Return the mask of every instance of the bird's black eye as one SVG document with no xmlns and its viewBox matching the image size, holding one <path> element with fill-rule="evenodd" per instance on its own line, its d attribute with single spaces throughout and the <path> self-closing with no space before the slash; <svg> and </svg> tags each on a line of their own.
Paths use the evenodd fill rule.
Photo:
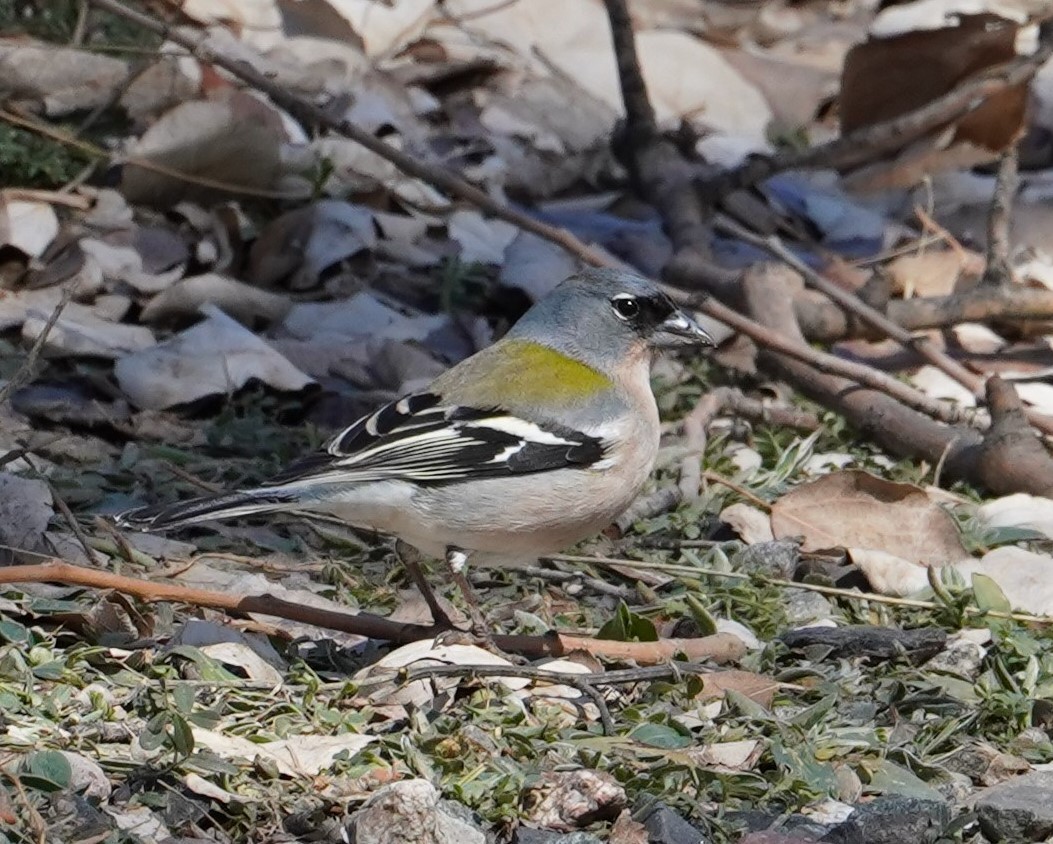
<svg viewBox="0 0 1053 844">
<path fill-rule="evenodd" d="M 634 296 L 623 294 L 612 298 L 611 304 L 616 314 L 622 319 L 627 321 L 632 320 L 638 317 L 640 313 L 640 305 L 638 301 Z"/>
</svg>

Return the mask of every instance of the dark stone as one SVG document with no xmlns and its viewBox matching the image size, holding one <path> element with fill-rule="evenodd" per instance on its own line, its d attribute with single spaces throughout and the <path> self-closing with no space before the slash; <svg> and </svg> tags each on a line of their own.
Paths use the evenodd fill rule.
<svg viewBox="0 0 1053 844">
<path fill-rule="evenodd" d="M 1043 841 L 1053 835 L 1053 772 L 1042 771 L 1020 776 L 979 792 L 974 805 L 983 835 L 992 841 L 1023 842 Z"/>
<path fill-rule="evenodd" d="M 951 811 L 949 805 L 941 801 L 893 795 L 878 798 L 869 803 L 859 805 L 848 820 L 833 829 L 821 840 L 830 844 L 924 844 L 936 841 L 951 821 Z"/>
<path fill-rule="evenodd" d="M 886 659 L 905 656 L 914 661 L 922 661 L 930 658 L 943 649 L 948 635 L 944 630 L 937 628 L 920 628 L 912 630 L 901 630 L 869 625 L 856 625 L 840 628 L 812 627 L 789 631 L 780 635 L 780 639 L 791 649 L 822 647 L 828 648 L 830 655 L 836 658 L 847 657 L 864 657 Z"/>
<path fill-rule="evenodd" d="M 584 832 L 562 833 L 549 830 L 544 830 L 521 827 L 516 831 L 512 844 L 604 844 L 599 838 L 589 833 Z"/>
<path fill-rule="evenodd" d="M 658 803 L 644 816 L 638 819 L 644 826 L 648 834 L 650 844 L 710 844 L 710 838 L 685 820 L 680 814 L 665 804 Z"/>
</svg>

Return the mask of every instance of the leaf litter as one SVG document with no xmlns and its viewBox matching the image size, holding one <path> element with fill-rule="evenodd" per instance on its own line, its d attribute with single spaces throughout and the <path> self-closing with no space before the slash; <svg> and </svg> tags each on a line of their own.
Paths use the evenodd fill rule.
<svg viewBox="0 0 1053 844">
<path fill-rule="evenodd" d="M 332 819 L 365 830 L 412 801 L 465 841 L 528 826 L 627 835 L 653 831 L 654 802 L 717 841 L 748 835 L 758 809 L 833 831 L 890 800 L 903 817 L 923 804 L 966 819 L 949 840 L 983 841 L 993 827 L 968 821 L 967 808 L 991 786 L 1053 762 L 1048 699 L 1053 692 L 1053 659 L 1047 627 L 1020 616 L 1053 614 L 1048 499 L 1020 494 L 986 501 L 959 483 L 951 497 L 934 494 L 939 468 L 896 461 L 864 444 L 835 417 L 807 440 L 777 425 L 724 415 L 711 427 L 702 460 L 728 481 L 581 550 L 621 561 L 616 578 L 631 607 L 600 587 L 616 576 L 577 557 L 536 573 L 488 573 L 484 593 L 493 619 L 520 632 L 604 629 L 638 641 L 732 631 L 751 647 L 735 669 L 600 686 L 617 730 L 604 736 L 599 707 L 571 683 L 471 678 L 470 666 L 507 664 L 478 646 L 426 641 L 399 648 L 286 620 L 100 597 L 90 589 L 7 583 L 0 597 L 0 696 L 8 726 L 0 742 L 10 759 L 0 833 L 19 842 L 39 823 L 53 840 L 85 840 L 90 832 L 148 841 L 208 832 L 221 840 L 249 840 L 262 827 L 315 835 Z M 137 502 L 261 480 L 330 430 L 482 347 L 577 263 L 554 245 L 450 199 L 355 143 L 312 127 L 174 44 L 140 40 L 154 53 L 145 68 L 104 49 L 67 48 L 47 33 L 5 40 L 6 93 L 30 114 L 50 119 L 104 114 L 115 123 L 82 131 L 115 168 L 113 180 L 75 179 L 83 164 L 59 144 L 30 167 L 0 144 L 3 167 L 23 162 L 1 200 L 0 385 L 13 378 L 39 340 L 38 380 L 3 397 L 0 538 L 10 561 L 34 563 L 59 555 L 233 595 L 271 593 L 324 609 L 377 612 L 400 606 L 406 584 L 386 545 L 339 526 L 290 517 L 265 526 L 194 529 L 179 541 L 113 536 L 94 518 Z M 181 5 L 220 48 L 417 157 L 442 159 L 495 195 L 515 196 L 593 244 L 656 275 L 671 253 L 654 211 L 634 205 L 608 143 L 623 107 L 602 3 L 326 2 L 327 28 L 266 2 Z M 866 37 L 866 9 L 705 4 L 704 12 L 667 2 L 634 5 L 641 69 L 661 126 L 724 166 L 779 143 L 776 130 L 817 139 L 830 131 L 819 114 L 850 45 Z M 897 297 L 944 295 L 976 282 L 979 253 L 916 239 L 915 220 L 843 189 L 836 174 L 771 180 L 761 193 L 776 224 L 812 227 L 797 247 L 855 257 L 910 247 L 887 264 Z M 779 635 L 798 629 L 950 631 L 945 647 L 924 663 L 896 651 L 880 662 L 841 656 L 818 632 L 794 650 Z M 727 373 L 709 362 L 663 364 L 656 382 L 670 430 L 655 487 L 675 487 L 683 443 L 675 424 Z M 985 373 L 1025 344 L 1002 324 L 954 328 L 955 341 Z M 937 220 L 966 225 L 973 174 L 949 172 L 934 187 Z M 925 395 L 967 407 L 975 400 L 931 367 L 895 362 Z M 1020 395 L 1035 407 L 1049 406 L 1044 338 L 1035 363 L 1020 364 Z M 574 655 L 535 667 L 583 677 L 630 667 Z M 1016 284 L 1048 286 L 1049 271 L 1040 240 Z M 464 676 L 403 682 L 424 661 L 466 667 Z M 843 353 L 877 359 L 879 345 L 852 339 Z M 721 245 L 732 262 L 757 260 L 740 242 Z M 92 38 L 120 40 L 111 19 Z M 459 803 L 461 815 L 444 815 L 441 798 Z M 793 102 L 778 93 L 793 70 Z"/>
</svg>

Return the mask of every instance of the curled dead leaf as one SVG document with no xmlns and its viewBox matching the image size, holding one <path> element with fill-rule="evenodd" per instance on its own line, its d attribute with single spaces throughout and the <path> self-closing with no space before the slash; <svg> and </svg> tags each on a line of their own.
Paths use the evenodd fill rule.
<svg viewBox="0 0 1053 844">
<path fill-rule="evenodd" d="M 892 482 L 861 471 L 852 470 L 834 473 L 798 487 L 777 501 L 772 508 L 772 528 L 776 538 L 803 537 L 802 549 L 806 551 L 834 548 L 852 548 L 873 549 L 925 565 L 942 565 L 968 557 L 954 520 L 946 510 L 931 501 L 922 488 L 909 484 Z"/>
</svg>

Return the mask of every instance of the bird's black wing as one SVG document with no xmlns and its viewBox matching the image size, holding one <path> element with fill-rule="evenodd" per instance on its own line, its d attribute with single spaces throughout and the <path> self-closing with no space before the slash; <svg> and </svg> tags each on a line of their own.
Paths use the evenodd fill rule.
<svg viewBox="0 0 1053 844">
<path fill-rule="evenodd" d="M 333 438 L 323 451 L 296 462 L 268 482 L 267 486 L 314 482 L 355 484 L 369 481 L 402 480 L 421 485 L 436 485 L 475 479 L 506 477 L 571 467 L 584 468 L 603 460 L 605 451 L 603 440 L 558 424 L 532 422 L 498 408 L 484 409 L 443 404 L 437 394 L 421 393 L 399 399 L 362 418 Z"/>
</svg>

